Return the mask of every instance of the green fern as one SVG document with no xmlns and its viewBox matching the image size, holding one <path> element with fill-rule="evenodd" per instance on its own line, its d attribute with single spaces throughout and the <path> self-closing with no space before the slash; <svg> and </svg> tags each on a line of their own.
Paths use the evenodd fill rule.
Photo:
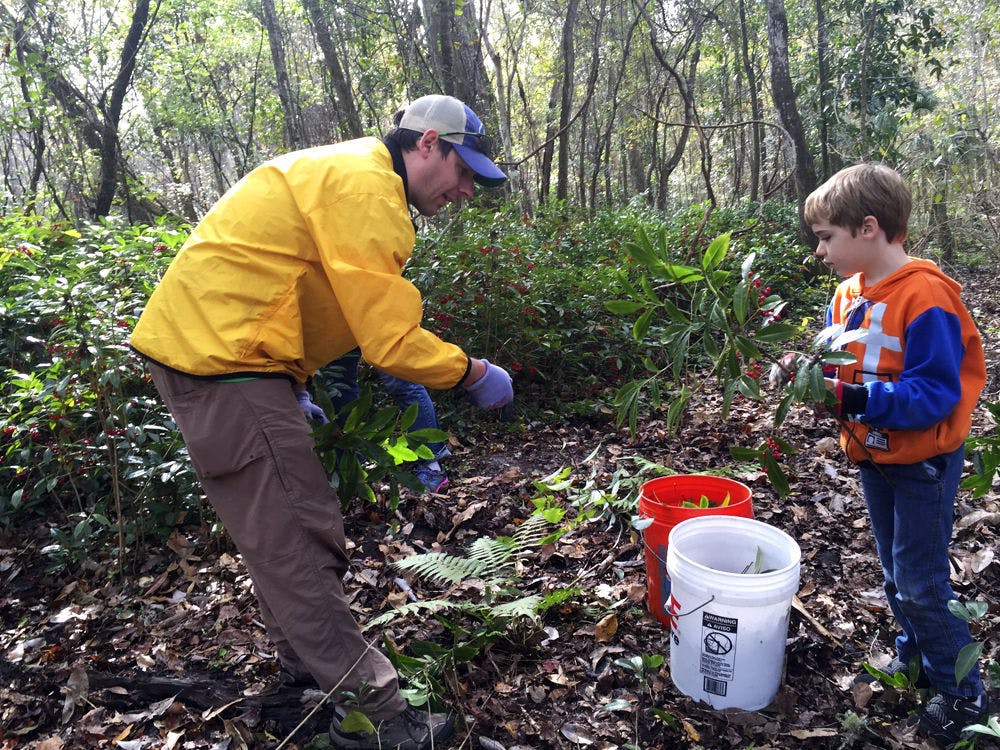
<svg viewBox="0 0 1000 750">
<path fill-rule="evenodd" d="M 392 564 L 399 570 L 410 570 L 422 578 L 442 583 L 453 584 L 470 579 L 481 579 L 488 585 L 497 585 L 515 576 L 514 563 L 518 555 L 540 544 L 547 535 L 549 524 L 543 516 L 533 514 L 511 536 L 494 538 L 480 537 L 470 547 L 465 557 L 440 552 L 424 553 L 396 561 Z"/>
<path fill-rule="evenodd" d="M 373 619 L 365 628 L 384 624 L 396 618 L 422 611 L 436 614 L 446 610 L 468 614 L 485 623 L 503 619 L 537 619 L 539 613 L 551 606 L 552 596 L 524 595 L 516 585 L 511 585 L 517 578 L 517 559 L 528 551 L 541 545 L 549 536 L 551 524 L 541 513 L 534 513 L 517 528 L 513 535 L 495 538 L 480 537 L 471 544 L 465 556 L 439 552 L 424 553 L 394 561 L 393 566 L 402 571 L 411 571 L 421 578 L 443 584 L 453 585 L 469 579 L 481 580 L 484 585 L 482 601 L 441 599 L 409 603 Z"/>
<path fill-rule="evenodd" d="M 387 612 L 367 622 L 361 629 L 364 630 L 383 625 L 398 617 L 417 613 L 424 611 L 430 614 L 435 614 L 448 610 L 468 610 L 468 602 L 460 602 L 444 599 L 435 599 L 410 602 Z"/>
</svg>

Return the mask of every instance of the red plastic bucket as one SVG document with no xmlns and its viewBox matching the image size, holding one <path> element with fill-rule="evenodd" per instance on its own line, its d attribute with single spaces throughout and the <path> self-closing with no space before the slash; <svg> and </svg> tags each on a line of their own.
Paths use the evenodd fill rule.
<svg viewBox="0 0 1000 750">
<path fill-rule="evenodd" d="M 670 582 L 666 565 L 669 533 L 674 526 L 690 518 L 709 515 L 726 515 L 753 518 L 752 493 L 747 485 L 731 479 L 711 475 L 689 474 L 662 477 L 648 481 L 641 488 L 638 505 L 639 516 L 653 520 L 643 531 L 647 579 L 647 604 L 650 612 L 665 626 L 670 627 L 669 604 Z M 698 506 L 703 497 L 709 501 L 708 507 L 681 507 L 686 500 Z M 728 504 L 722 505 L 728 495 Z"/>
</svg>

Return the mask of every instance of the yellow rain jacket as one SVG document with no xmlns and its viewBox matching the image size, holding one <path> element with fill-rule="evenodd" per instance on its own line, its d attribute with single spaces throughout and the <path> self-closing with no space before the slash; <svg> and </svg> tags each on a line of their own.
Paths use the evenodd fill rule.
<svg viewBox="0 0 1000 750">
<path fill-rule="evenodd" d="M 462 350 L 421 328 L 422 308 L 420 293 L 400 274 L 413 249 L 415 235 L 401 178 L 394 170 L 389 149 L 376 138 L 366 138 L 289 153 L 260 165 L 226 193 L 196 227 L 151 296 L 130 340 L 135 351 L 165 366 L 190 375 L 215 378 L 284 375 L 301 382 L 334 359 L 359 346 L 368 363 L 393 375 L 439 390 L 457 385 L 467 372 L 468 358 Z"/>
</svg>

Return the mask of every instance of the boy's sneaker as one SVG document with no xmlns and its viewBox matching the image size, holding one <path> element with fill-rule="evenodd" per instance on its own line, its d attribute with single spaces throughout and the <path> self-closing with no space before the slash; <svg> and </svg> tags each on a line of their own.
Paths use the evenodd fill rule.
<svg viewBox="0 0 1000 750">
<path fill-rule="evenodd" d="M 919 726 L 925 733 L 946 747 L 963 740 L 963 728 L 971 724 L 982 723 L 989 711 L 989 701 L 985 695 L 975 698 L 967 698 L 938 694 L 928 701 L 919 714 Z"/>
<path fill-rule="evenodd" d="M 333 747 L 346 750 L 428 750 L 443 747 L 442 743 L 450 737 L 453 731 L 453 722 L 450 714 L 429 712 L 408 706 L 402 713 L 391 719 L 376 723 L 376 733 L 354 732 L 345 732 L 340 729 L 343 716 L 339 708 L 332 719 L 329 732 Z"/>
<path fill-rule="evenodd" d="M 895 656 L 884 669 L 874 668 L 893 677 L 904 675 L 910 680 L 911 686 L 920 689 L 926 689 L 932 686 L 921 664 L 920 664 L 915 680 L 912 675 L 911 666 Z M 872 674 L 867 669 L 863 668 L 854 679 L 854 684 L 873 684 L 880 679 Z"/>
<path fill-rule="evenodd" d="M 413 469 L 413 473 L 421 482 L 430 493 L 442 493 L 449 484 L 449 480 L 446 474 L 442 471 L 433 469 L 427 466 L 419 466 Z"/>
</svg>

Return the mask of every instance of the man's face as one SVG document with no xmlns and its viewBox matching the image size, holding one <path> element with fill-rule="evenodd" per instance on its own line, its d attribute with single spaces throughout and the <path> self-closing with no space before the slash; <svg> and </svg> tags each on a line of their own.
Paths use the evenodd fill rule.
<svg viewBox="0 0 1000 750">
<path fill-rule="evenodd" d="M 473 171 L 462 160 L 455 149 L 450 149 L 445 157 L 440 150 L 436 131 L 428 130 L 418 143 L 412 159 L 407 159 L 407 173 L 410 203 L 424 216 L 433 216 L 446 204 L 459 202 L 463 199 L 471 198 L 474 193 Z"/>
</svg>

